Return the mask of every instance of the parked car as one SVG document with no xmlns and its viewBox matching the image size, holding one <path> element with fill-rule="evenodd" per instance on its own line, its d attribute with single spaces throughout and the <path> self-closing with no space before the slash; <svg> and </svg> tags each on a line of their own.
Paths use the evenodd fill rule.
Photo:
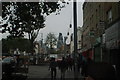
<svg viewBox="0 0 120 80">
<path fill-rule="evenodd" d="M 15 63 L 16 65 L 15 60 L 13 57 L 9 56 L 7 57 L 5 57 L 2 61 L 2 74 L 6 74 L 9 75 L 14 71 Z"/>
<path fill-rule="evenodd" d="M 2 62 L 4 64 L 10 64 L 16 61 L 15 60 L 13 57 L 7 57 L 3 59 Z"/>
<path fill-rule="evenodd" d="M 4 57 L 2 56 L 3 57 L 2 62 L 2 79 L 0 80 L 16 80 L 16 77 L 18 80 L 17 76 L 21 77 L 20 80 L 22 77 L 28 78 L 27 77 L 28 70 L 29 64 L 29 57 L 28 56 L 18 55 L 11 55 L 13 56 L 9 55 L 11 56 L 7 55 L 8 56 L 5 55 Z"/>
</svg>

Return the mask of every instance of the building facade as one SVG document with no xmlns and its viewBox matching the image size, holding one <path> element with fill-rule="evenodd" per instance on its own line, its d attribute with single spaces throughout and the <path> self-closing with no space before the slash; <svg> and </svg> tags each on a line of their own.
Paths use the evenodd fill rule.
<svg viewBox="0 0 120 80">
<path fill-rule="evenodd" d="M 119 46 L 118 44 L 116 45 L 113 43 L 112 42 L 114 41 L 109 41 L 113 38 L 115 39 L 114 42 L 119 42 L 119 26 L 118 28 L 119 24 L 120 12 L 120 6 L 119 8 L 120 3 L 118 2 L 85 2 L 83 5 L 83 25 L 82 42 L 82 51 L 84 56 L 89 57 L 93 59 L 97 62 L 105 60 L 105 57 L 107 62 L 111 58 L 107 59 L 106 56 L 110 55 L 109 54 L 109 50 L 110 52 L 109 48 L 107 52 L 107 49 L 110 44 L 113 44 L 116 46 L 114 48 Z M 116 39 L 115 37 L 116 35 Z"/>
<path fill-rule="evenodd" d="M 100 2 L 99 3 L 97 2 L 85 2 L 83 5 L 83 30 L 82 39 L 83 37 L 82 42 L 83 42 L 82 45 L 82 51 L 84 55 L 84 56 L 89 57 L 93 59 L 94 57 L 95 61 L 98 61 L 102 58 L 100 57 L 101 51 L 100 45 L 101 41 L 101 37 L 105 30 L 105 28 L 104 24 L 105 18 L 104 13 L 105 15 L 104 8 L 104 3 Z M 94 54 L 95 53 L 97 54 Z"/>
<path fill-rule="evenodd" d="M 77 47 L 78 53 L 82 53 L 81 52 L 82 45 L 81 47 L 82 44 L 81 41 L 82 31 L 82 27 L 77 27 Z M 72 54 L 74 50 L 74 34 L 72 32 L 70 40 L 70 53 Z"/>
<path fill-rule="evenodd" d="M 57 48 L 60 53 L 64 53 L 64 49 L 63 38 L 62 33 L 59 33 L 59 34 L 57 42 Z"/>
<path fill-rule="evenodd" d="M 110 62 L 112 64 L 118 64 L 120 60 L 119 58 L 120 56 L 120 43 L 119 45 L 120 39 L 120 2 L 115 2 L 117 3 L 106 3 L 105 9 L 106 13 L 106 25 L 105 34 L 106 48 L 106 53 L 108 54 L 104 55 L 104 59 L 108 62 Z M 107 59 L 106 56 L 109 56 Z"/>
<path fill-rule="evenodd" d="M 81 47 L 82 49 L 81 45 L 81 41 L 82 31 L 82 27 L 78 27 L 77 30 L 77 43 L 78 53 L 81 53 Z"/>
</svg>

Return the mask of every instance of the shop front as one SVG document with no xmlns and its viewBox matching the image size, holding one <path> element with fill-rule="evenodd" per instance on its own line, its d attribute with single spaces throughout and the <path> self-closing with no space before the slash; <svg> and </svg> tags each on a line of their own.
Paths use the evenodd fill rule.
<svg viewBox="0 0 120 80">
<path fill-rule="evenodd" d="M 120 21 L 117 22 L 107 29 L 106 30 L 105 32 L 106 36 L 106 40 L 105 38 L 106 42 L 106 47 L 108 55 L 107 54 L 106 59 L 108 57 L 109 58 L 108 61 L 112 64 L 116 64 L 118 60 L 119 60 L 117 56 L 119 56 L 120 55 L 119 50 L 119 46 L 118 42 L 120 39 L 120 28 L 119 24 L 120 26 Z"/>
<path fill-rule="evenodd" d="M 101 41 L 101 37 L 97 37 L 99 38 L 96 38 L 96 41 L 94 45 L 94 61 L 96 62 L 100 62 L 102 59 L 101 60 L 102 56 L 101 58 L 102 54 Z"/>
<path fill-rule="evenodd" d="M 93 52 L 92 48 L 90 49 L 89 49 L 85 51 L 82 52 L 82 54 L 86 59 L 89 58 L 93 60 Z"/>
</svg>

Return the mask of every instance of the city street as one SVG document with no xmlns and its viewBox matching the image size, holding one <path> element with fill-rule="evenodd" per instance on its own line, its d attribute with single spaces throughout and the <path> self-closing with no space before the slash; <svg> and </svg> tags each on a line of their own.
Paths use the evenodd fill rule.
<svg viewBox="0 0 120 80">
<path fill-rule="evenodd" d="M 29 67 L 29 71 L 27 80 L 39 80 L 44 79 L 42 80 L 49 79 L 50 80 L 50 71 L 48 69 L 48 65 L 33 65 Z M 68 79 L 74 79 L 74 71 L 66 71 L 65 78 Z M 57 77 L 55 78 L 60 79 L 60 71 L 61 70 L 57 69 Z M 78 79 L 81 80 L 82 80 L 82 79 Z M 80 74 L 79 77 L 80 78 Z"/>
<path fill-rule="evenodd" d="M 0 56 L 1 75 L 2 79 L 0 80 L 59 80 L 120 80 L 120 22 L 120 0 L 113 0 L 113 2 L 104 0 L 99 2 L 99 1 L 94 0 L 36 0 L 32 2 L 28 0 L 23 0 L 23 2 L 15 2 L 10 1 L 6 2 L 8 0 L 1 0 L 0 5 L 1 12 L 0 15 L 0 44 L 1 55 Z"/>
</svg>

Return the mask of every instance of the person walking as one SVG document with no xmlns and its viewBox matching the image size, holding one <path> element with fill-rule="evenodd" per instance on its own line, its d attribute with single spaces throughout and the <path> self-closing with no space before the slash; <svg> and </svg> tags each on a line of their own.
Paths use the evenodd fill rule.
<svg viewBox="0 0 120 80">
<path fill-rule="evenodd" d="M 51 72 L 51 80 L 57 79 L 56 78 L 57 71 L 56 73 L 57 61 L 56 63 L 55 58 L 51 58 L 50 65 L 49 64 L 49 69 Z"/>
<path fill-rule="evenodd" d="M 83 61 L 83 58 L 81 54 L 80 53 L 77 59 L 77 66 L 78 72 L 82 73 L 81 72 L 80 69 L 81 69 Z"/>
<path fill-rule="evenodd" d="M 65 78 L 65 74 L 67 67 L 67 63 L 64 57 L 62 57 L 62 61 L 60 63 L 59 68 L 61 72 L 61 80 L 64 80 Z"/>
<path fill-rule="evenodd" d="M 72 71 L 73 61 L 73 60 L 70 55 L 69 55 L 66 60 L 67 60 L 68 68 L 68 70 Z"/>
<path fill-rule="evenodd" d="M 90 64 L 91 66 L 91 64 L 95 62 L 90 58 L 88 56 L 86 60 L 84 57 L 84 60 L 82 62 L 82 69 L 81 73 L 83 76 L 87 76 L 87 71 L 86 71 Z"/>
</svg>

